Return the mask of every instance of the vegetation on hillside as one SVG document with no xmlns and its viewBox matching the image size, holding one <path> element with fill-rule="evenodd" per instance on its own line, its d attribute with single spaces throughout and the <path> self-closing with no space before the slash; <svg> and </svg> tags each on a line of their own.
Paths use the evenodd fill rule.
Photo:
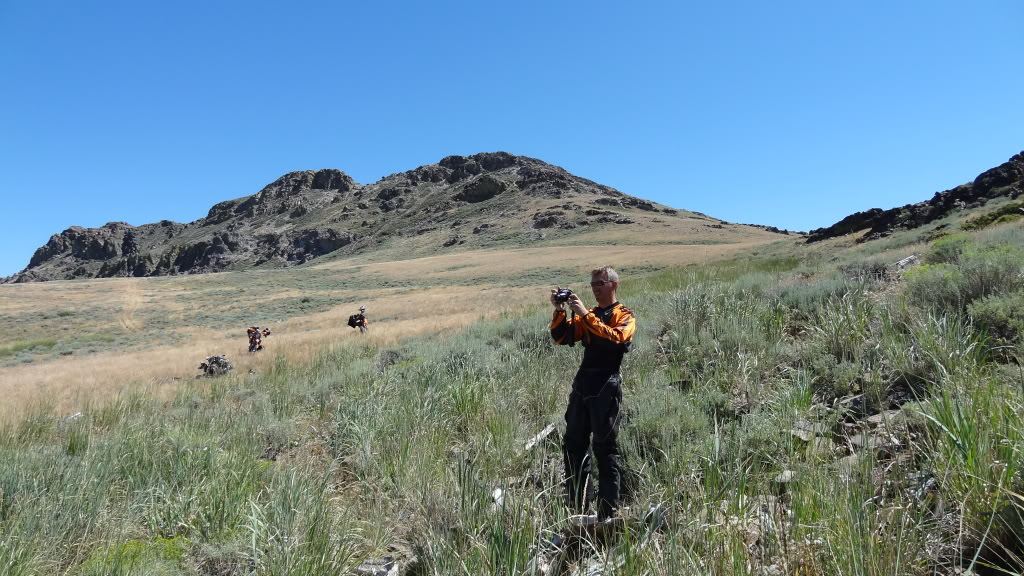
<svg viewBox="0 0 1024 576">
<path fill-rule="evenodd" d="M 963 225 L 964 229 L 969 230 L 978 230 L 996 224 L 1006 223 L 1021 219 L 1024 215 L 1024 201 L 1018 201 L 1016 202 L 1008 202 L 999 208 L 988 213 L 976 216 L 967 220 Z"/>
<path fill-rule="evenodd" d="M 638 334 L 623 370 L 626 418 L 622 430 L 631 523 L 610 543 L 595 542 L 586 555 L 624 574 L 891 574 L 1020 573 L 1023 569 L 1024 374 L 1021 370 L 1024 230 L 1013 224 L 972 235 L 946 237 L 925 247 L 922 264 L 903 274 L 886 265 L 899 237 L 827 264 L 786 254 L 677 269 L 625 282 L 619 298 L 638 313 Z M 533 555 L 567 520 L 560 489 L 561 457 L 555 436 L 528 451 L 523 444 L 549 423 L 559 423 L 580 349 L 554 346 L 546 332 L 549 309 L 540 306 L 444 336 L 415 337 L 383 350 L 366 341 L 329 346 L 307 364 L 279 358 L 266 372 L 190 383 L 169 403 L 139 393 L 87 407 L 78 418 L 56 419 L 46 405 L 0 431 L 0 574 L 332 575 L 350 573 L 363 559 L 390 556 L 416 560 L 403 568 L 414 574 L 530 574 Z M 665 514 L 657 532 L 643 528 L 652 504 Z"/>
</svg>

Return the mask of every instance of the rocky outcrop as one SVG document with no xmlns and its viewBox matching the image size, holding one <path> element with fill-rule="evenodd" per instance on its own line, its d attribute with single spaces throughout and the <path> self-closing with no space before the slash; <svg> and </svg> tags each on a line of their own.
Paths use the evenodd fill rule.
<svg viewBox="0 0 1024 576">
<path fill-rule="evenodd" d="M 506 183 L 490 175 L 483 175 L 464 187 L 461 192 L 453 196 L 455 200 L 473 203 L 481 202 L 492 198 L 505 191 L 509 187 Z"/>
<path fill-rule="evenodd" d="M 538 212 L 533 215 L 533 227 L 540 229 L 557 227 L 560 228 L 571 228 L 575 226 L 569 222 L 565 213 L 557 210 Z"/>
<path fill-rule="evenodd" d="M 305 230 L 289 238 L 288 242 L 289 250 L 285 257 L 289 261 L 304 262 L 309 259 L 333 252 L 351 243 L 357 237 L 352 234 L 327 228 Z"/>
<path fill-rule="evenodd" d="M 1017 197 L 1024 192 L 1024 151 L 1003 164 L 980 174 L 974 181 L 936 194 L 930 200 L 887 210 L 876 208 L 850 215 L 829 227 L 812 230 L 808 235 L 807 243 L 815 242 L 864 230 L 868 231 L 859 238 L 859 242 L 885 237 L 897 230 L 913 229 L 941 218 L 960 208 L 970 208 L 979 206 L 991 199 L 1002 196 Z"/>
<path fill-rule="evenodd" d="M 28 268 L 33 268 L 58 255 L 67 254 L 74 258 L 85 260 L 107 260 L 121 255 L 125 232 L 134 227 L 122 222 L 113 222 L 96 229 L 88 229 L 76 226 L 71 227 L 59 234 L 53 235 L 45 245 L 35 251 L 31 259 Z"/>
</svg>

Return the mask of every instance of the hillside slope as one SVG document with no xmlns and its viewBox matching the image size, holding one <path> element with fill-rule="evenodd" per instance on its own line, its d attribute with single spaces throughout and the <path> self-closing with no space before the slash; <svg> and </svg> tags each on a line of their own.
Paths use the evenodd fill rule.
<svg viewBox="0 0 1024 576">
<path fill-rule="evenodd" d="M 115 221 L 98 228 L 72 227 L 54 236 L 33 255 L 27 268 L 5 280 L 13 283 L 82 278 L 161 276 L 300 264 L 325 255 L 369 254 L 419 256 L 456 248 L 507 247 L 553 243 L 566 244 L 609 241 L 676 243 L 729 243 L 775 235 L 771 230 L 725 223 L 698 213 L 680 211 L 625 194 L 536 159 L 500 152 L 446 157 L 438 163 L 388 176 L 373 184 L 360 185 L 342 171 L 331 169 L 287 173 L 256 194 L 215 204 L 206 217 L 187 224 L 165 221 L 137 226 Z"/>
<path fill-rule="evenodd" d="M 866 230 L 865 234 L 857 241 L 864 241 L 885 237 L 897 230 L 913 229 L 932 222 L 960 209 L 979 207 L 994 198 L 1005 196 L 1015 198 L 1024 192 L 1024 152 L 1020 152 L 999 166 L 986 171 L 979 175 L 971 182 L 937 193 L 928 201 L 885 210 L 875 208 L 847 216 L 832 226 L 813 230 L 808 234 L 807 242 L 811 243 L 859 231 Z"/>
</svg>

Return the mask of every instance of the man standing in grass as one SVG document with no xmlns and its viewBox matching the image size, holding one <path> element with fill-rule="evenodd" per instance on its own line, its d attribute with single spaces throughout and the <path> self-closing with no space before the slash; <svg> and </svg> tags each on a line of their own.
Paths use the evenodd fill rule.
<svg viewBox="0 0 1024 576">
<path fill-rule="evenodd" d="M 574 379 L 565 416 L 567 428 L 563 439 L 566 490 L 572 508 L 583 511 L 585 505 L 585 488 L 591 465 L 588 452 L 592 446 L 598 466 L 598 518 L 602 521 L 613 516 L 620 503 L 620 454 L 617 438 L 622 391 L 619 370 L 623 355 L 627 352 L 635 330 L 635 319 L 632 312 L 617 301 L 618 274 L 608 265 L 592 271 L 590 285 L 599 306 L 588 310 L 576 293 L 571 295 L 567 302 L 559 302 L 552 289 L 551 301 L 555 309 L 550 327 L 552 337 L 558 345 L 581 342 L 584 347 L 582 363 Z M 567 303 L 575 318 L 567 318 L 565 307 Z"/>
</svg>

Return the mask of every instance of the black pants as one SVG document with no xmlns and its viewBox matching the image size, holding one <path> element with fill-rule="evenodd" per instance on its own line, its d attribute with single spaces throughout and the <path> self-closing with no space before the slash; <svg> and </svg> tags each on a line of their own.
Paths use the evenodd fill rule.
<svg viewBox="0 0 1024 576">
<path fill-rule="evenodd" d="M 599 475 L 598 486 L 598 515 L 602 518 L 610 516 L 620 503 L 620 476 L 621 458 L 617 441 L 620 407 L 622 399 L 621 380 L 619 373 L 589 374 L 581 370 L 575 377 L 565 416 L 567 426 L 563 441 L 566 489 L 571 506 L 578 511 L 585 510 L 585 493 L 591 467 L 591 460 L 588 454 L 592 438 L 593 454 L 597 461 Z"/>
</svg>

